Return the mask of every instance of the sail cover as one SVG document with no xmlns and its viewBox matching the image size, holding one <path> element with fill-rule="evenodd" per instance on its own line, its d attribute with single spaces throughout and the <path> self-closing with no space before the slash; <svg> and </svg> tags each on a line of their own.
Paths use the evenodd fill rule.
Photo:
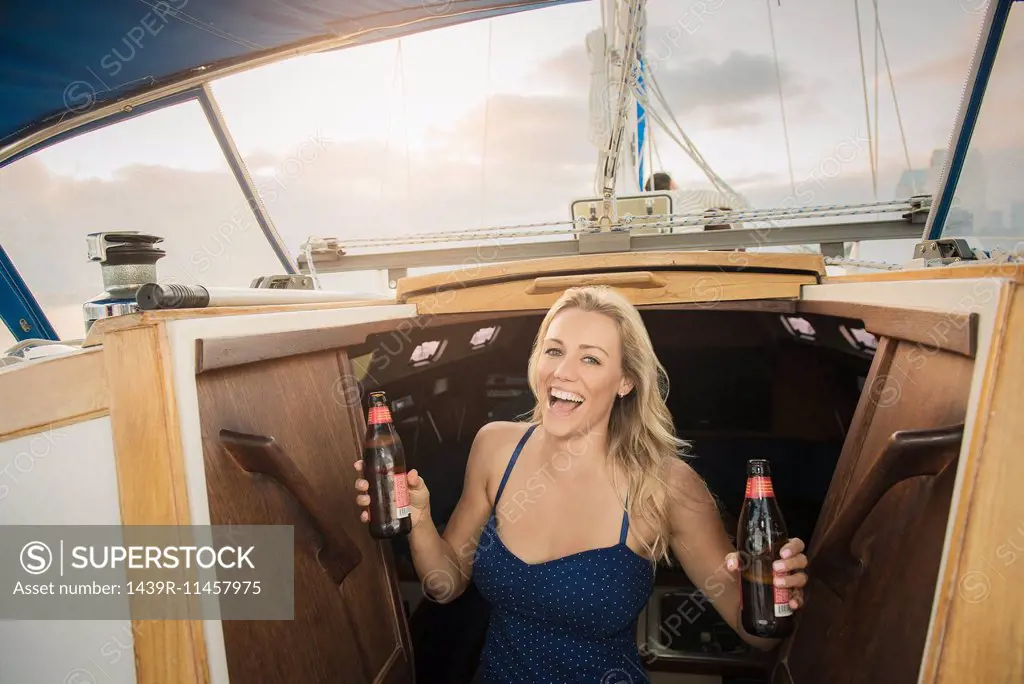
<svg viewBox="0 0 1024 684">
<path fill-rule="evenodd" d="M 0 150 L 33 133 L 82 114 L 95 107 L 193 77 L 205 70 L 280 53 L 282 58 L 309 45 L 353 35 L 353 43 L 365 43 L 519 11 L 579 1 L 571 0 L 124 0 L 104 2 L 68 2 L 64 0 L 37 0 L 4 4 L 0 16 Z"/>
</svg>

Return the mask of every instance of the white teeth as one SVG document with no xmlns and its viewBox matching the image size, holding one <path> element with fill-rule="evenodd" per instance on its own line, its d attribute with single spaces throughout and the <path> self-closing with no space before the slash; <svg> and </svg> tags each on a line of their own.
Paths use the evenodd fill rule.
<svg viewBox="0 0 1024 684">
<path fill-rule="evenodd" d="M 577 394 L 558 389 L 552 388 L 551 391 L 551 395 L 556 398 L 574 402 L 581 403 L 584 401 L 583 397 Z"/>
</svg>

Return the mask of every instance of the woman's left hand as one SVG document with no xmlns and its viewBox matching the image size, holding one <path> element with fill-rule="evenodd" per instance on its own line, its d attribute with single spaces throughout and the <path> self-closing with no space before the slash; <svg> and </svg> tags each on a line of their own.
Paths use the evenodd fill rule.
<svg viewBox="0 0 1024 684">
<path fill-rule="evenodd" d="M 774 571 L 786 573 L 783 577 L 775 577 L 775 586 L 790 588 L 790 598 L 789 605 L 794 610 L 800 609 L 804 605 L 803 587 L 807 585 L 808 577 L 805 570 L 807 566 L 807 558 L 804 554 L 805 545 L 803 541 L 798 538 L 791 538 L 782 548 L 780 552 L 781 560 L 776 560 L 773 565 Z M 731 552 L 726 557 L 726 568 L 732 572 L 737 572 L 741 568 L 739 552 Z"/>
</svg>

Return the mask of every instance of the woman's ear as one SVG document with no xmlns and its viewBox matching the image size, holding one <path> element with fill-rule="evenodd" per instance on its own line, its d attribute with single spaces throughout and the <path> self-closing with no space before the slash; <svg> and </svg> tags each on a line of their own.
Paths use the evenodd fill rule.
<svg viewBox="0 0 1024 684">
<path fill-rule="evenodd" d="M 618 396 L 621 398 L 630 393 L 633 389 L 633 383 L 627 379 L 624 378 L 620 383 L 618 390 Z"/>
</svg>

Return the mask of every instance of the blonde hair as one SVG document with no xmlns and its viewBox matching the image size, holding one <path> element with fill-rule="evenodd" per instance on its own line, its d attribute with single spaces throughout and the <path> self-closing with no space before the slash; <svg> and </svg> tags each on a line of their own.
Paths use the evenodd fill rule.
<svg viewBox="0 0 1024 684">
<path fill-rule="evenodd" d="M 642 544 L 652 559 L 667 558 L 670 533 L 669 512 L 669 494 L 665 480 L 666 460 L 678 458 L 689 445 L 676 436 L 672 416 L 665 402 L 668 392 L 668 375 L 656 355 L 639 311 L 616 290 L 603 286 L 568 288 L 548 311 L 540 326 L 529 361 L 528 372 L 530 386 L 537 400 L 532 417 L 534 423 L 542 423 L 544 399 L 539 391 L 536 370 L 548 329 L 555 316 L 568 309 L 599 313 L 609 317 L 616 323 L 621 342 L 622 373 L 634 385 L 632 390 L 613 404 L 608 427 L 608 456 L 616 467 L 612 469 L 614 484 L 616 471 L 625 471 L 628 482 L 628 501 L 630 517 L 638 516 L 653 527 L 655 534 L 653 540 L 640 539 Z"/>
</svg>

